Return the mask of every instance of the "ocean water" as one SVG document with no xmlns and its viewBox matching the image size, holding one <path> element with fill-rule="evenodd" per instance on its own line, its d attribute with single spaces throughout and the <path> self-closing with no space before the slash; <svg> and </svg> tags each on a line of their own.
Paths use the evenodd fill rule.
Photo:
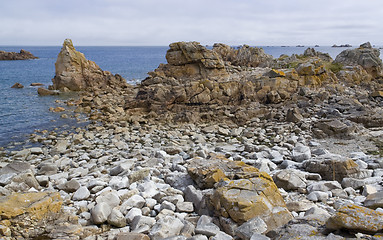
<svg viewBox="0 0 383 240">
<path fill-rule="evenodd" d="M 42 83 L 46 87 L 52 83 L 51 80 L 54 76 L 55 68 L 54 64 L 61 48 L 60 46 L 50 47 L 12 46 L 0 46 L 0 50 L 19 52 L 21 48 L 29 51 L 39 58 L 35 60 L 15 61 L 0 61 L 0 147 L 6 147 L 9 143 L 26 140 L 28 135 L 38 129 L 42 130 L 46 129 L 48 130 L 58 127 L 62 129 L 76 125 L 76 121 L 72 119 L 63 119 L 60 117 L 62 113 L 51 113 L 48 108 L 56 106 L 55 100 L 60 99 L 67 99 L 73 97 L 71 95 L 39 97 L 37 93 L 37 87 L 31 87 L 30 83 Z M 152 71 L 161 63 L 166 63 L 165 55 L 168 48 L 167 46 L 159 47 L 91 47 L 79 46 L 75 49 L 85 54 L 86 58 L 96 62 L 102 69 L 122 75 L 129 83 L 136 83 L 143 79 L 147 76 L 147 72 Z M 263 46 L 265 52 L 279 58 L 280 54 L 302 54 L 307 47 L 277 47 Z M 317 47 L 316 50 L 329 53 L 333 58 L 346 48 Z M 23 84 L 25 88 L 19 89 L 12 89 L 11 86 L 17 82 Z"/>
<path fill-rule="evenodd" d="M 50 130 L 57 127 L 63 130 L 68 129 L 77 124 L 75 119 L 61 119 L 61 113 L 54 113 L 49 111 L 50 107 L 58 106 L 55 102 L 56 99 L 62 100 L 74 97 L 70 95 L 50 96 L 39 97 L 37 93 L 37 87 L 30 86 L 31 83 L 42 83 L 46 87 L 52 84 L 51 80 L 55 74 L 55 63 L 61 47 L 35 47 L 23 46 L 1 47 L 0 45 L 0 50 L 19 52 L 21 48 L 29 51 L 39 58 L 35 60 L 11 61 L 0 61 L 0 147 L 7 147 L 10 143 L 27 140 L 27 136 L 37 130 Z M 75 47 L 79 51 L 83 52 L 87 58 L 97 63 L 103 70 L 107 70 L 113 73 L 118 73 L 132 83 L 145 78 L 148 72 L 158 67 L 159 63 L 166 62 L 165 55 L 168 47 L 81 47 Z M 25 87 L 21 89 L 14 89 L 10 87 L 17 82 L 21 83 Z"/>
</svg>

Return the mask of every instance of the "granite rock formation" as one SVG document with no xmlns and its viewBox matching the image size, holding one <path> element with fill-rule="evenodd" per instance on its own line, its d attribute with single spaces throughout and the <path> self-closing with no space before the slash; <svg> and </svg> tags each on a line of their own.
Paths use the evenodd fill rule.
<svg viewBox="0 0 383 240">
<path fill-rule="evenodd" d="M 227 45 L 220 43 L 216 43 L 213 47 L 213 51 L 217 52 L 221 57 L 225 61 L 227 61 L 236 66 L 257 67 L 271 67 L 274 59 L 271 55 L 266 54 L 262 48 L 252 47 L 246 45 L 240 46 L 237 50 Z"/>
<path fill-rule="evenodd" d="M 382 70 L 383 64 L 380 58 L 380 53 L 379 49 L 373 48 L 369 42 L 361 44 L 359 48 L 353 49 L 348 49 L 343 51 L 338 55 L 334 61 L 336 63 L 340 63 L 346 66 L 354 66 L 359 65 L 363 67 L 368 73 L 372 75 L 373 78 L 377 78 L 382 76 Z"/>
<path fill-rule="evenodd" d="M 84 55 L 75 49 L 71 40 L 70 39 L 66 39 L 63 44 L 61 51 L 58 56 L 55 65 L 55 76 L 52 80 L 54 89 L 60 90 L 67 87 L 69 90 L 76 91 L 85 90 L 90 88 L 94 89 L 107 88 L 126 87 L 127 85 L 126 80 L 119 75 L 118 74 L 114 75 L 107 71 L 103 71 L 95 62 L 86 59 Z"/>
<path fill-rule="evenodd" d="M 21 49 L 19 53 L 15 52 L 10 52 L 0 51 L 0 60 L 23 60 L 34 59 L 38 59 L 38 57 L 34 56 L 31 52 Z"/>
</svg>

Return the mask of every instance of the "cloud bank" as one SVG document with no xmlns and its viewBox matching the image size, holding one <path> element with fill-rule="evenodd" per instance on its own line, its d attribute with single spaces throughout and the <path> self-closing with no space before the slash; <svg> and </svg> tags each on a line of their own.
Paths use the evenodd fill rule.
<svg viewBox="0 0 383 240">
<path fill-rule="evenodd" d="M 142 45 L 167 45 L 172 42 L 179 41 L 196 41 L 210 45 L 216 42 L 221 42 L 233 45 L 245 44 L 262 46 L 269 45 L 311 45 L 318 44 L 322 45 L 343 44 L 348 43 L 356 45 L 368 40 L 377 45 L 383 45 L 383 28 L 380 22 L 383 15 L 383 1 L 379 0 L 362 1 L 358 0 L 339 1 L 321 0 L 317 1 L 297 0 L 293 1 L 277 0 L 272 1 L 230 0 L 177 0 L 142 0 L 138 1 L 124 0 L 69 0 L 63 1 L 41 0 L 13 0 L 11 1 L 1 1 L 0 6 L 2 13 L 0 17 L 0 45 L 60 45 L 65 38 L 72 38 L 76 45 L 123 45 L 127 46 Z"/>
</svg>

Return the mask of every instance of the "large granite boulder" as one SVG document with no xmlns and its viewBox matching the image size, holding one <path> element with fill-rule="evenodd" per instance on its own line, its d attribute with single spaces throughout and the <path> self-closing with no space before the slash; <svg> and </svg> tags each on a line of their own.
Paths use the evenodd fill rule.
<svg viewBox="0 0 383 240">
<path fill-rule="evenodd" d="M 380 53 L 379 49 L 373 48 L 369 42 L 361 44 L 359 48 L 353 49 L 348 49 L 341 52 L 336 58 L 333 62 L 342 64 L 346 66 L 353 66 L 360 65 L 374 78 L 382 76 L 382 72 L 383 64 L 380 58 Z"/>
<path fill-rule="evenodd" d="M 76 51 L 71 40 L 67 39 L 63 42 L 63 46 L 57 58 L 55 65 L 55 76 L 52 80 L 54 89 L 60 90 L 66 88 L 73 91 L 85 90 L 88 88 L 105 88 L 109 86 L 118 87 L 123 87 L 127 86 L 126 80 L 119 75 L 118 74 L 114 75 L 107 71 L 103 71 L 95 62 L 86 59 L 83 53 Z"/>
<path fill-rule="evenodd" d="M 204 47 L 197 42 L 176 42 L 169 45 L 170 48 L 167 52 L 166 57 L 168 64 L 162 64 L 153 72 L 148 73 L 152 77 L 142 82 L 144 84 L 150 82 L 155 81 L 154 77 L 166 78 L 171 77 L 179 80 L 184 79 L 201 79 L 218 77 L 218 78 L 227 76 L 227 72 L 221 57 L 215 52 Z"/>
<path fill-rule="evenodd" d="M 227 218 L 229 217 L 236 222 L 241 224 L 257 217 L 261 218 L 267 225 L 267 232 L 284 224 L 293 218 L 286 207 L 285 203 L 279 191 L 272 178 L 266 172 L 261 172 L 256 168 L 248 165 L 242 162 L 232 161 L 218 155 L 211 155 L 210 159 L 195 158 L 189 161 L 188 166 L 188 171 L 193 180 L 202 188 L 210 188 L 214 187 L 214 192 L 210 199 L 210 201 L 217 215 Z"/>
<path fill-rule="evenodd" d="M 245 45 L 242 46 L 237 49 L 235 49 L 227 45 L 220 43 L 216 43 L 213 47 L 213 51 L 217 52 L 225 61 L 231 62 L 232 65 L 240 66 L 253 67 L 271 67 L 274 60 L 272 56 L 265 53 L 262 48 L 252 47 Z"/>
<path fill-rule="evenodd" d="M 34 56 L 31 52 L 21 49 L 19 53 L 15 52 L 12 52 L 0 51 L 0 60 L 23 60 L 34 59 L 38 59 L 38 57 Z"/>
</svg>

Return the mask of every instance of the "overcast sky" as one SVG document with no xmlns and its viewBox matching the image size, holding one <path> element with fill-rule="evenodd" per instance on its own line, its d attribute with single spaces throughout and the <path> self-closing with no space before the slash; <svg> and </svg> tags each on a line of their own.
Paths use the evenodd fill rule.
<svg viewBox="0 0 383 240">
<path fill-rule="evenodd" d="M 220 42 L 232 45 L 246 44 L 259 46 L 274 45 L 316 45 L 348 44 L 356 45 L 368 41 L 376 45 L 383 45 L 383 0 L 319 0 L 315 1 L 303 0 L 161 0 L 0 0 L 0 45 L 61 45 L 65 38 L 71 38 L 75 45 L 159 45 L 164 46 L 176 41 L 196 41 L 210 45 L 216 42 Z"/>
</svg>

